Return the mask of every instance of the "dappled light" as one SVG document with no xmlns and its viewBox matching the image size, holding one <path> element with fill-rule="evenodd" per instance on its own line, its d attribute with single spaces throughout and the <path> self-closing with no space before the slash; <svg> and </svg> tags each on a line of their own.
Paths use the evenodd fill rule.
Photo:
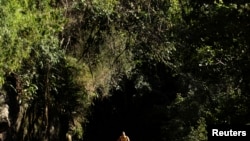
<svg viewBox="0 0 250 141">
<path fill-rule="evenodd" d="M 222 125 L 223 130 L 236 124 L 242 127 L 250 124 L 249 94 L 250 90 L 250 36 L 250 23 L 248 22 L 250 14 L 250 3 L 244 0 L 237 1 L 223 0 L 206 1 L 194 0 L 70 0 L 0 0 L 0 141 L 95 141 L 99 140 L 112 141 L 205 141 L 210 140 L 211 130 L 217 136 L 234 135 L 233 133 L 245 133 L 236 135 L 248 136 L 246 127 L 239 132 L 212 130 L 211 126 Z"/>
</svg>

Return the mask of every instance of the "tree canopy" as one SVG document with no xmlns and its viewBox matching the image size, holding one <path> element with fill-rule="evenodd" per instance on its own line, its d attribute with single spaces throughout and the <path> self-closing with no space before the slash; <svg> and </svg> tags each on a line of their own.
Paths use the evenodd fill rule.
<svg viewBox="0 0 250 141">
<path fill-rule="evenodd" d="M 249 43 L 250 24 L 248 20 L 250 15 L 250 2 L 243 0 L 236 1 L 224 0 L 207 1 L 189 0 L 94 0 L 45 0 L 41 1 L 23 0 L 0 0 L 0 111 L 6 103 L 9 107 L 9 115 L 10 127 L 1 130 L 7 140 L 27 141 L 32 140 L 66 140 L 65 136 L 71 135 L 74 140 L 116 140 L 122 131 L 126 131 L 131 140 L 186 141 L 207 140 L 207 126 L 211 124 L 236 124 L 245 125 L 250 123 L 249 104 L 250 78 L 248 74 L 250 70 Z"/>
</svg>

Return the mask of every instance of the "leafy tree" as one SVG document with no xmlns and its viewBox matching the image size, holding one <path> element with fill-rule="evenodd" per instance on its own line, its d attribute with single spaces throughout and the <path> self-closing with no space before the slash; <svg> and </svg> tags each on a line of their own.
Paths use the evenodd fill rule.
<svg viewBox="0 0 250 141">
<path fill-rule="evenodd" d="M 182 87 L 181 97 L 186 101 L 182 106 L 176 109 L 185 109 L 194 102 L 198 104 L 189 111 L 197 111 L 195 115 L 189 112 L 180 112 L 180 116 L 173 113 L 174 117 L 183 123 L 186 133 L 187 137 L 193 136 L 193 129 L 189 127 L 193 125 L 199 126 L 189 118 L 191 118 L 197 121 L 201 118 L 205 118 L 205 124 L 245 124 L 249 122 L 247 119 L 248 118 L 246 102 L 247 96 L 242 79 L 248 80 L 244 73 L 247 69 L 248 63 L 242 63 L 249 59 L 246 54 L 248 51 L 248 40 L 246 35 L 249 28 L 247 23 L 246 25 L 246 18 L 249 14 L 248 5 L 246 2 L 208 2 L 181 2 L 183 22 L 182 30 L 177 30 L 176 52 L 175 56 L 180 56 L 174 58 L 177 62 L 174 64 L 179 64 L 177 71 L 181 77 Z M 195 133 L 197 138 L 200 136 L 199 133 Z M 233 116 L 233 113 L 237 113 L 237 116 Z M 186 118 L 183 114 L 188 115 Z M 180 134 L 178 130 L 176 134 Z M 206 135 L 204 131 L 203 136 Z"/>
<path fill-rule="evenodd" d="M 8 139 L 21 140 L 64 140 L 67 132 L 79 139 L 82 134 L 82 122 L 85 120 L 81 116 L 84 112 L 88 104 L 89 99 L 81 82 L 77 77 L 81 77 L 84 73 L 84 65 L 78 65 L 74 58 L 67 57 L 62 49 L 60 49 L 60 43 L 58 35 L 64 25 L 65 20 L 61 8 L 52 8 L 49 1 L 41 1 L 37 2 L 29 1 L 20 1 L 12 0 L 10 1 L 1 1 L 1 26 L 1 47 L 2 53 L 0 57 L 1 61 L 0 67 L 1 73 L 0 77 L 9 99 L 8 103 L 10 106 L 11 124 L 11 128 L 8 132 L 9 134 Z M 78 71 L 82 72 L 80 76 Z"/>
<path fill-rule="evenodd" d="M 145 1 L 121 1 L 117 7 L 118 12 L 111 16 L 112 21 L 118 20 L 115 25 L 117 28 L 129 33 L 130 41 L 127 49 L 132 50 L 133 60 L 135 64 L 129 79 L 135 86 L 125 84 L 127 77 L 124 77 L 117 87 L 118 91 L 112 91 L 113 94 L 120 93 L 128 96 L 126 89 L 133 89 L 137 87 L 133 93 L 134 97 L 148 98 L 149 99 L 146 103 L 154 107 L 162 107 L 155 111 L 169 116 L 164 119 L 150 118 L 146 113 L 142 113 L 145 119 L 151 119 L 146 122 L 148 126 L 152 125 L 152 119 L 156 119 L 161 123 L 156 126 L 161 128 L 161 136 L 158 140 L 206 140 L 206 134 L 205 127 L 209 124 L 227 123 L 225 124 L 238 123 L 244 124 L 248 123 L 247 104 L 247 90 L 245 89 L 249 78 L 244 74 L 248 69 L 248 63 L 246 63 L 248 50 L 248 24 L 245 22 L 249 14 L 248 3 L 242 1 L 240 2 L 206 1 L 202 2 L 198 1 L 178 1 Z M 167 89 L 169 85 L 168 82 L 178 84 L 177 89 Z M 139 103 L 132 106 L 139 106 L 141 101 L 132 97 L 130 102 L 134 100 Z M 158 98 L 162 98 L 162 104 L 158 101 L 154 103 L 154 97 Z M 152 113 L 147 107 L 140 107 L 138 111 L 146 109 Z M 229 113 L 237 113 L 236 117 Z M 169 97 L 163 100 L 164 96 Z M 181 102 L 177 102 L 180 98 Z M 176 98 L 177 101 L 172 100 Z"/>
<path fill-rule="evenodd" d="M 249 123 L 249 78 L 249 25 L 247 21 L 249 17 L 249 3 L 243 0 L 235 2 L 226 0 L 218 1 L 148 0 L 144 1 L 124 0 L 82 0 L 30 1 L 2 0 L 0 8 L 0 51 L 0 84 L 9 98 L 10 114 L 12 121 L 10 133 L 14 133 L 12 138 L 16 140 L 65 140 L 65 134 L 73 135 L 73 139 L 97 140 L 100 136 L 113 140 L 116 132 L 122 128 L 127 130 L 132 139 L 145 140 L 207 140 L 206 133 L 206 125 L 219 123 L 230 124 L 236 123 L 245 124 Z M 94 136 L 91 131 L 99 129 Z M 108 126 L 113 129 L 103 129 Z"/>
</svg>

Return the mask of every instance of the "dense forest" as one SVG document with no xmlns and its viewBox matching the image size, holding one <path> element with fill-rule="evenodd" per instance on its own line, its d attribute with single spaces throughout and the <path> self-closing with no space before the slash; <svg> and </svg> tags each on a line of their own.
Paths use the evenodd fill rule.
<svg viewBox="0 0 250 141">
<path fill-rule="evenodd" d="M 11 141 L 70 141 L 70 137 L 75 141 L 95 141 L 99 140 L 116 141 L 123 130 L 129 136 L 131 141 L 207 141 L 207 126 L 211 124 L 229 124 L 246 125 L 250 124 L 250 46 L 250 3 L 246 0 L 139 0 L 0 0 L 0 140 Z"/>
</svg>

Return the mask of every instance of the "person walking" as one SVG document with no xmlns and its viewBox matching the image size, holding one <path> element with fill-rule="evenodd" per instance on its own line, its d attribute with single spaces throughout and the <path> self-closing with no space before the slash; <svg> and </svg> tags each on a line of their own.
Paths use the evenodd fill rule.
<svg viewBox="0 0 250 141">
<path fill-rule="evenodd" d="M 121 135 L 120 136 L 117 141 L 130 141 L 129 137 L 128 137 L 124 131 L 123 131 Z"/>
</svg>

